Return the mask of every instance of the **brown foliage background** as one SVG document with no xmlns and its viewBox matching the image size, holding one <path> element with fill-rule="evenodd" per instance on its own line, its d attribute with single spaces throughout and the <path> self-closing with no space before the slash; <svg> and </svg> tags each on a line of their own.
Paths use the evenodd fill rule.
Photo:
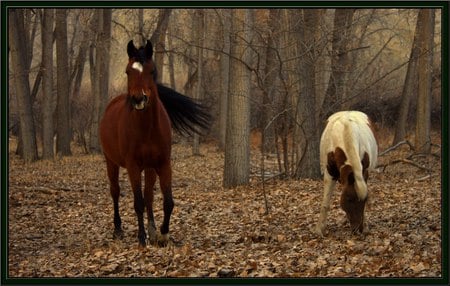
<svg viewBox="0 0 450 286">
<path fill-rule="evenodd" d="M 252 152 L 252 180 L 249 186 L 228 190 L 222 188 L 223 154 L 211 143 L 201 145 L 202 158 L 191 156 L 191 148 L 183 143 L 174 144 L 173 157 L 175 207 L 171 223 L 172 244 L 165 248 L 150 246 L 138 250 L 137 223 L 133 207 L 133 198 L 126 172 L 121 168 L 120 182 L 124 194 L 121 198 L 120 207 L 125 235 L 124 240 L 113 240 L 113 212 L 103 157 L 99 155 L 83 155 L 80 148 L 75 156 L 52 161 L 41 161 L 26 165 L 11 151 L 15 149 L 15 139 L 10 139 L 8 208 L 8 277 L 280 277 L 438 277 L 442 275 L 441 262 L 441 164 L 439 156 L 414 156 L 413 160 L 424 169 L 402 162 L 392 163 L 411 154 L 408 145 L 403 145 L 379 158 L 379 165 L 387 165 L 370 174 L 369 182 L 370 202 L 366 213 L 370 231 L 367 235 L 351 235 L 344 214 L 338 205 L 339 187 L 334 194 L 325 238 L 318 238 L 308 229 L 316 223 L 322 195 L 322 182 L 310 180 L 269 180 L 265 185 L 270 209 L 266 216 L 259 169 L 260 154 L 254 147 Z M 157 225 L 162 221 L 162 201 L 160 193 L 157 189 L 154 208 Z M 392 138 L 386 135 L 380 144 L 380 150 L 384 150 Z M 433 134 L 433 143 L 440 145 L 440 134 Z M 440 149 L 434 145 L 433 152 L 439 153 Z M 266 167 L 271 166 L 269 158 Z"/>
</svg>

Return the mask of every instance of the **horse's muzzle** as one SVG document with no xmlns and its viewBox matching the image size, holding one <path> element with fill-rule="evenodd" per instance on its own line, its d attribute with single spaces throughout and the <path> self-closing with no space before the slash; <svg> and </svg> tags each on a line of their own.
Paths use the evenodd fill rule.
<svg viewBox="0 0 450 286">
<path fill-rule="evenodd" d="M 148 96 L 144 95 L 143 94 L 140 98 L 134 97 L 136 96 L 131 96 L 131 102 L 133 106 L 135 109 L 140 111 L 144 109 L 145 109 L 146 106 L 149 100 Z"/>
</svg>

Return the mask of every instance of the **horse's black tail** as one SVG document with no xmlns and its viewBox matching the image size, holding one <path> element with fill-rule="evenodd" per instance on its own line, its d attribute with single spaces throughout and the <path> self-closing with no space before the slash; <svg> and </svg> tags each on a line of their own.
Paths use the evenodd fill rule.
<svg viewBox="0 0 450 286">
<path fill-rule="evenodd" d="M 212 118 L 205 106 L 195 102 L 190 98 L 176 91 L 161 84 L 157 84 L 157 88 L 159 97 L 165 108 L 170 118 L 173 128 L 180 133 L 191 135 L 195 133 L 203 135 L 205 131 L 209 130 Z"/>
</svg>

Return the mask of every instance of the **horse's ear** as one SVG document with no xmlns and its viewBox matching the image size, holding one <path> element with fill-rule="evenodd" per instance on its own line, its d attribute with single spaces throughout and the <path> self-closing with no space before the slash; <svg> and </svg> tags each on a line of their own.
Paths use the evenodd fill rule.
<svg viewBox="0 0 450 286">
<path fill-rule="evenodd" d="M 130 40 L 127 46 L 127 51 L 129 58 L 135 57 L 137 53 L 137 49 L 134 44 L 133 41 L 134 40 Z"/>
<path fill-rule="evenodd" d="M 148 60 L 152 58 L 153 52 L 153 48 L 152 44 L 148 39 L 145 47 L 145 51 L 146 59 L 148 59 Z"/>
<path fill-rule="evenodd" d="M 362 164 L 363 169 L 367 169 L 368 168 L 370 164 L 370 160 L 368 155 L 367 152 L 365 152 L 363 158 L 361 162 Z"/>
<path fill-rule="evenodd" d="M 349 165 L 345 164 L 340 169 L 340 180 L 341 184 L 346 185 L 353 185 L 355 181 L 353 172 L 353 168 Z"/>
<path fill-rule="evenodd" d="M 346 159 L 347 161 L 347 157 L 345 153 L 340 147 L 336 147 L 334 152 L 334 156 L 337 167 L 340 168 L 343 164 L 344 166 Z"/>
</svg>

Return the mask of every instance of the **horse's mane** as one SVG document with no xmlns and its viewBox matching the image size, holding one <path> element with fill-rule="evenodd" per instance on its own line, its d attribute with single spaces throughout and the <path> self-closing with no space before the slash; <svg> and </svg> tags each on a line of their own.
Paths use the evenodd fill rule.
<svg viewBox="0 0 450 286">
<path fill-rule="evenodd" d="M 170 118 L 173 128 L 177 131 L 182 134 L 192 135 L 193 133 L 202 134 L 209 129 L 211 122 L 211 116 L 207 111 L 206 107 L 194 101 L 190 98 L 170 88 L 158 83 L 157 86 L 159 97 Z"/>
</svg>

